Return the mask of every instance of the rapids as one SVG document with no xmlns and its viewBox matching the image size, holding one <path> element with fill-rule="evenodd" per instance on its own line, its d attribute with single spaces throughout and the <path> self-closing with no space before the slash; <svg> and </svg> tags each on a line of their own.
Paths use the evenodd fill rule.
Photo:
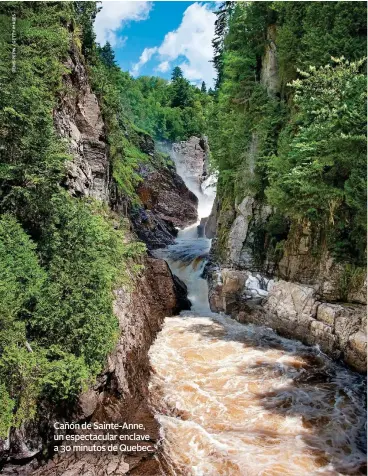
<svg viewBox="0 0 368 476">
<path fill-rule="evenodd" d="M 163 475 L 210 476 L 226 475 L 243 476 L 260 476 L 365 474 L 365 441 L 366 435 L 365 384 L 363 377 L 332 361 L 318 350 L 279 336 L 269 328 L 241 324 L 226 316 L 212 313 L 209 308 L 207 280 L 201 278 L 211 243 L 205 238 L 197 238 L 197 224 L 179 232 L 175 245 L 156 251 L 157 255 L 166 259 L 172 270 L 188 287 L 188 296 L 192 303 L 192 310 L 175 317 L 167 318 L 163 328 L 150 351 L 150 359 L 153 371 L 150 383 L 150 404 L 161 427 L 162 436 L 159 460 Z M 208 215 L 215 190 L 203 190 L 191 177 L 187 177 L 178 157 L 174 157 L 178 171 L 191 190 L 199 197 L 199 218 Z"/>
</svg>

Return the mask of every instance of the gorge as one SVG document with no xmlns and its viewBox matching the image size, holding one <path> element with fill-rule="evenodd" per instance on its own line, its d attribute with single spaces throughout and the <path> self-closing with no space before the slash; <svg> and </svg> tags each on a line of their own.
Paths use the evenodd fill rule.
<svg viewBox="0 0 368 476">
<path fill-rule="evenodd" d="M 218 7 L 214 45 L 217 82 L 214 90 L 192 86 L 177 66 L 170 82 L 158 77 L 133 78 L 117 66 L 111 44 L 97 45 L 92 26 L 99 9 L 95 2 L 2 2 L 0 10 L 1 35 L 0 53 L 5 65 L 11 51 L 11 14 L 17 16 L 17 75 L 5 68 L 0 69 L 0 155 L 0 473 L 6 475 L 62 476 L 139 475 L 328 475 L 363 474 L 366 470 L 366 369 L 367 361 L 364 197 L 365 129 L 365 6 L 360 2 L 223 2 Z M 78 451 L 76 439 L 82 439 L 83 426 L 91 425 L 94 440 L 103 440 L 105 429 L 113 428 L 130 451 Z M 65 427 L 71 446 L 62 452 L 55 449 Z M 156 451 L 133 449 L 143 441 Z M 322 46 L 320 40 L 326 30 L 331 32 Z"/>
<path fill-rule="evenodd" d="M 365 441 L 364 378 L 334 363 L 316 347 L 307 347 L 298 342 L 281 338 L 269 327 L 240 324 L 225 315 L 212 312 L 209 305 L 207 284 L 203 274 L 210 248 L 210 239 L 198 237 L 197 228 L 192 226 L 180 231 L 174 244 L 155 252 L 156 256 L 165 257 L 174 273 L 186 284 L 192 305 L 191 310 L 182 312 L 180 316 L 167 318 L 163 328 L 150 351 L 150 358 L 154 371 L 150 383 L 150 402 L 162 429 L 162 453 L 158 456 L 163 474 L 186 474 L 189 467 L 192 475 L 299 474 L 358 474 L 365 469 Z M 200 173 L 194 181 L 192 162 L 196 155 L 182 156 L 173 145 L 173 156 L 178 164 L 186 163 L 181 169 L 184 181 L 190 186 L 200 183 Z M 214 196 L 197 186 L 199 217 L 208 210 L 209 197 Z M 271 317 L 267 324 L 274 328 L 275 318 Z M 296 306 L 304 304 L 294 296 Z M 228 279 L 223 286 L 231 286 Z"/>
</svg>

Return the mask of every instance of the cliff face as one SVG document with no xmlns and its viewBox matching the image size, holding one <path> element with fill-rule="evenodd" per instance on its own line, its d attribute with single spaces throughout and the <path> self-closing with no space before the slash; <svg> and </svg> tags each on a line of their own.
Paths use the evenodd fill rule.
<svg viewBox="0 0 368 476">
<path fill-rule="evenodd" d="M 85 454 L 75 453 L 60 455 L 34 473 L 39 464 L 36 458 L 24 466 L 18 463 L 27 463 L 27 458 L 42 457 L 41 451 L 52 441 L 53 434 L 52 427 L 54 421 L 82 421 L 122 423 L 126 422 L 143 423 L 149 430 L 152 443 L 158 438 L 158 429 L 145 404 L 150 368 L 147 353 L 161 327 L 164 317 L 178 313 L 179 307 L 177 288 L 167 264 L 162 260 L 147 258 L 144 262 L 144 271 L 133 284 L 132 291 L 117 288 L 114 309 L 119 322 L 120 336 L 115 349 L 109 356 L 104 372 L 99 376 L 95 385 L 81 395 L 73 408 L 68 408 L 65 415 L 61 416 L 48 408 L 49 414 L 40 414 L 36 421 L 12 432 L 8 457 L 9 462 L 2 471 L 5 475 L 26 474 L 53 475 L 76 474 L 83 466 L 84 474 L 101 475 L 108 464 L 115 468 L 110 474 L 122 474 L 139 466 L 143 460 L 151 459 L 153 454 L 143 454 L 131 456 L 92 453 L 87 459 Z"/>
<path fill-rule="evenodd" d="M 158 167 L 154 169 L 142 166 L 140 170 L 140 175 L 143 179 L 137 190 L 140 200 L 140 206 L 132 209 L 130 215 L 137 235 L 146 243 L 149 249 L 156 249 L 173 243 L 177 232 L 177 228 L 183 228 L 197 221 L 197 198 L 186 186 L 181 178 L 172 167 Z"/>
<path fill-rule="evenodd" d="M 60 99 L 58 107 L 54 112 L 54 121 L 55 127 L 60 136 L 67 139 L 73 160 L 68 164 L 65 185 L 74 196 L 90 196 L 97 199 L 108 201 L 109 197 L 109 160 L 103 121 L 96 95 L 92 93 L 83 59 L 75 46 L 72 46 L 69 57 L 65 65 L 70 71 L 63 79 L 65 93 Z"/>
<path fill-rule="evenodd" d="M 220 194 L 216 200 L 209 221 L 217 223 L 216 232 L 207 236 L 214 237 L 213 246 L 214 261 L 218 263 L 209 274 L 210 284 L 210 303 L 213 311 L 224 311 L 242 322 L 251 322 L 268 325 L 284 335 L 297 338 L 308 344 L 318 344 L 327 353 L 336 358 L 341 358 L 354 368 L 364 372 L 366 364 L 366 322 L 363 316 L 366 302 L 366 283 L 363 270 L 335 261 L 327 246 L 325 223 L 312 226 L 309 221 L 299 222 L 288 219 L 280 222 L 277 211 L 269 205 L 265 196 L 250 191 L 245 195 L 238 197 L 231 203 Z M 260 82 L 266 90 L 269 97 L 277 101 L 280 94 L 280 84 L 277 47 L 277 30 L 275 25 L 269 25 L 267 33 L 267 39 L 260 69 Z M 259 143 L 259 132 L 254 131 L 246 155 L 246 177 L 251 180 L 254 175 Z"/>
<path fill-rule="evenodd" d="M 166 261 L 145 257 L 142 263 L 144 268 L 128 287 L 116 289 L 115 294 L 114 311 L 119 323 L 120 335 L 115 349 L 108 357 L 104 371 L 99 376 L 96 383 L 85 392 L 72 404 L 55 408 L 48 402 L 41 402 L 35 421 L 25 423 L 18 429 L 12 429 L 7 440 L 0 440 L 0 461 L 4 466 L 2 473 L 6 475 L 23 474 L 32 474 L 44 459 L 49 447 L 53 447 L 53 422 L 58 421 L 141 422 L 147 427 L 153 443 L 158 437 L 158 428 L 145 405 L 150 368 L 147 354 L 165 317 L 176 314 L 183 308 L 189 309 L 185 285 L 172 275 Z M 67 65 L 69 72 L 63 76 L 64 92 L 54 113 L 55 128 L 59 135 L 67 140 L 72 160 L 68 163 L 64 184 L 74 198 L 91 197 L 104 202 L 118 214 L 126 216 L 130 203 L 118 190 L 111 177 L 109 153 L 101 110 L 96 96 L 91 89 L 83 58 L 76 47 L 72 47 Z M 196 199 L 173 170 L 159 163 L 156 170 L 151 170 L 146 183 L 138 190 L 143 206 L 147 205 L 155 219 L 164 221 L 166 227 L 182 226 L 196 220 Z M 144 471 L 157 471 L 156 464 L 150 454 L 111 457 L 111 455 L 75 458 L 75 454 L 65 454 L 48 463 L 35 473 L 40 475 L 85 474 L 97 475 L 104 474 L 109 464 L 109 474 L 124 474 L 129 470 L 133 475 L 136 468 L 144 466 Z M 140 149 L 144 154 L 155 153 L 153 140 L 146 134 L 140 133 Z M 156 187 L 157 196 L 148 203 L 143 189 L 154 185 L 157 180 L 166 180 L 166 189 Z M 166 242 L 160 238 L 157 227 L 150 232 L 161 247 Z M 134 229 L 144 235 L 143 227 L 136 223 Z M 181 212 L 171 208 L 177 200 Z M 170 229 L 170 240 L 175 233 Z M 144 169 L 139 171 L 144 178 Z"/>
</svg>

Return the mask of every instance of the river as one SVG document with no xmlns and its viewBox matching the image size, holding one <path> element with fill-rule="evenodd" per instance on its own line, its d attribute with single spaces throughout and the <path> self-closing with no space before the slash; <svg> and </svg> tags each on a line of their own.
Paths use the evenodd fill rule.
<svg viewBox="0 0 368 476">
<path fill-rule="evenodd" d="M 308 347 L 294 340 L 282 338 L 270 329 L 258 326 L 241 324 L 224 315 L 212 313 L 209 308 L 207 281 L 201 277 L 211 244 L 210 240 L 197 237 L 197 229 L 195 225 L 179 232 L 175 244 L 157 251 L 157 255 L 166 259 L 174 273 L 186 283 L 193 309 L 165 320 L 164 326 L 150 352 L 150 359 L 153 371 L 150 383 L 150 403 L 154 413 L 161 426 L 162 441 L 158 459 L 164 475 L 208 476 L 284 476 L 358 474 L 366 474 L 365 463 L 366 420 L 365 403 L 365 381 L 363 377 L 334 362 L 315 348 Z M 178 172 L 199 199 L 199 217 L 208 216 L 214 193 L 203 190 L 186 175 L 179 159 L 175 157 Z"/>
</svg>

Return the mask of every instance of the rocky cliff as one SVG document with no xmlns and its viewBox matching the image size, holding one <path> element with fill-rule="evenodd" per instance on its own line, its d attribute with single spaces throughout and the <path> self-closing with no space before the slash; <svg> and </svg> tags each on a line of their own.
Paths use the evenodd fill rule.
<svg viewBox="0 0 368 476">
<path fill-rule="evenodd" d="M 144 262 L 144 270 L 137 280 L 133 283 L 132 290 L 116 289 L 115 312 L 119 322 L 120 337 L 115 349 L 109 356 L 104 372 L 100 375 L 95 385 L 82 394 L 72 408 L 60 409 L 47 408 L 48 414 L 40 414 L 36 421 L 12 432 L 7 453 L 8 462 L 1 473 L 5 475 L 25 474 L 48 475 L 67 475 L 81 474 L 102 475 L 108 466 L 114 469 L 107 474 L 125 474 L 141 464 L 155 466 L 152 454 L 118 455 L 91 453 L 87 458 L 85 453 L 72 453 L 58 456 L 35 472 L 48 445 L 52 447 L 53 425 L 54 421 L 79 421 L 123 423 L 124 422 L 142 423 L 148 428 L 152 443 L 158 439 L 158 428 L 145 404 L 150 367 L 147 354 L 149 349 L 161 327 L 164 318 L 179 311 L 177 290 L 167 263 L 162 260 L 147 258 Z"/>
<path fill-rule="evenodd" d="M 197 198 L 186 186 L 182 179 L 176 172 L 174 167 L 168 165 L 166 166 L 157 166 L 153 167 L 141 166 L 140 171 L 140 175 L 143 180 L 139 186 L 137 191 L 140 199 L 140 205 L 131 208 L 130 215 L 135 230 L 140 239 L 146 243 L 149 249 L 156 249 L 173 243 L 177 233 L 177 229 L 181 229 L 197 221 Z"/>
<path fill-rule="evenodd" d="M 319 345 L 323 351 L 336 358 L 340 358 L 359 371 L 364 371 L 366 366 L 366 321 L 363 316 L 366 302 L 366 282 L 364 269 L 336 260 L 327 244 L 327 226 L 324 222 L 316 225 L 307 220 L 299 221 L 281 216 L 276 209 L 270 206 L 264 193 L 255 190 L 248 184 L 256 180 L 256 168 L 262 131 L 255 128 L 251 135 L 247 150 L 243 152 L 245 167 L 243 178 L 239 178 L 236 197 L 225 193 L 221 187 L 208 222 L 211 226 L 207 236 L 214 239 L 212 251 L 214 265 L 210 274 L 210 302 L 213 311 L 224 311 L 242 322 L 252 322 L 269 326 L 284 335 L 297 338 L 306 343 Z M 269 25 L 263 55 L 260 59 L 259 83 L 263 86 L 272 101 L 279 101 L 282 81 L 279 74 L 276 25 Z"/>
<path fill-rule="evenodd" d="M 109 356 L 104 370 L 93 385 L 73 402 L 55 408 L 49 401 L 42 401 L 36 418 L 17 429 L 12 429 L 7 440 L 0 440 L 0 463 L 4 475 L 25 474 L 53 475 L 94 474 L 132 474 L 158 474 L 152 454 L 106 456 L 65 454 L 54 459 L 34 473 L 36 469 L 52 454 L 54 421 L 141 422 L 148 428 L 153 443 L 158 439 L 158 428 L 145 405 L 150 368 L 147 353 L 161 327 L 164 318 L 189 308 L 185 285 L 172 275 L 165 261 L 146 257 L 139 263 L 143 268 L 129 285 L 115 290 L 114 310 L 119 324 L 120 333 L 117 345 Z M 74 198 L 89 197 L 103 202 L 114 211 L 118 219 L 126 216 L 135 206 L 148 213 L 154 223 L 147 241 L 157 243 L 161 246 L 167 242 L 160 235 L 160 224 L 172 241 L 176 226 L 183 226 L 196 221 L 196 198 L 186 187 L 173 168 L 162 162 L 156 153 L 153 140 L 146 134 L 137 132 L 137 145 L 140 151 L 152 159 L 150 165 L 142 165 L 139 172 L 143 180 L 137 191 L 142 201 L 136 206 L 119 191 L 111 175 L 110 157 L 100 105 L 90 85 L 86 65 L 78 48 L 72 44 L 66 65 L 69 71 L 62 76 L 65 87 L 53 114 L 55 129 L 61 137 L 66 139 L 72 159 L 68 164 L 63 184 Z M 135 221 L 131 227 L 141 238 L 146 236 L 146 223 Z M 131 232 L 129 239 L 137 239 Z M 139 473 L 135 472 L 139 465 Z"/>
<path fill-rule="evenodd" d="M 108 201 L 109 197 L 110 167 L 104 125 L 100 108 L 96 96 L 91 89 L 84 61 L 76 46 L 72 45 L 68 59 L 65 65 L 71 72 L 64 75 L 63 80 L 65 93 L 60 97 L 58 106 L 54 111 L 54 122 L 56 131 L 68 141 L 69 147 L 73 160 L 69 162 L 65 179 L 65 185 L 74 196 L 90 196 L 97 199 Z"/>
</svg>

